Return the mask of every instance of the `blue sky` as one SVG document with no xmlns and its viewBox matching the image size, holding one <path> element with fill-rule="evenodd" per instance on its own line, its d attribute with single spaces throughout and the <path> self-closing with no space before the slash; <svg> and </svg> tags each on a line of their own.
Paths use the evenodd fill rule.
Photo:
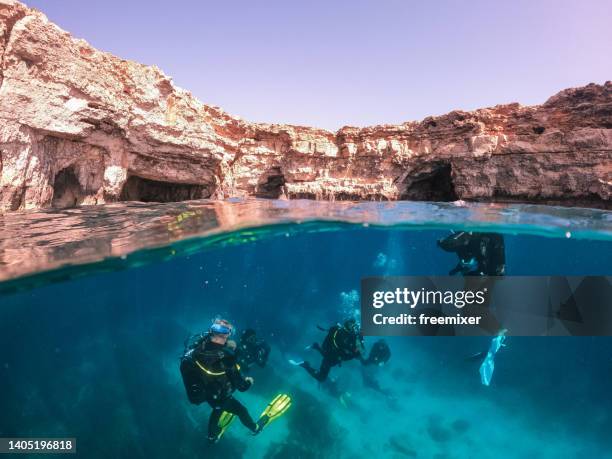
<svg viewBox="0 0 612 459">
<path fill-rule="evenodd" d="M 125 58 L 157 66 L 205 103 L 221 106 L 224 110 L 252 121 L 291 123 L 334 129 L 347 125 L 368 125 L 416 120 L 458 109 L 470 109 L 516 101 L 526 105 L 541 103 L 563 88 L 612 79 L 612 4 L 609 0 L 557 1 L 392 1 L 382 0 L 242 1 L 30 0 L 25 3 L 43 11 L 53 22 L 96 47 Z"/>
</svg>

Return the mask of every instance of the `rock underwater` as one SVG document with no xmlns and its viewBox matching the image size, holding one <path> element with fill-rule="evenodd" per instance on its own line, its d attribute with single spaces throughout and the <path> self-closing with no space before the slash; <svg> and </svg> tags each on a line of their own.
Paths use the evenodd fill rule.
<svg viewBox="0 0 612 459">
<path fill-rule="evenodd" d="M 501 105 L 471 112 L 457 111 L 416 122 L 360 128 L 345 127 L 336 132 L 300 126 L 251 123 L 199 102 L 189 92 L 176 87 L 158 68 L 127 61 L 97 50 L 51 23 L 42 13 L 13 0 L 0 0 L 0 211 L 95 204 L 131 200 L 167 202 L 203 198 L 245 197 L 374 200 L 468 200 L 546 202 L 609 208 L 612 192 L 612 82 L 564 90 L 539 106 Z"/>
</svg>

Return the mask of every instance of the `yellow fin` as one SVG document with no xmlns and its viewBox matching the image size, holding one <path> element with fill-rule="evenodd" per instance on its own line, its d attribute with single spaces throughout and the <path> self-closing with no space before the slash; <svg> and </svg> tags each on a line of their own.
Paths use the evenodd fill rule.
<svg viewBox="0 0 612 459">
<path fill-rule="evenodd" d="M 286 394 L 279 394 L 270 402 L 266 408 L 262 413 L 257 423 L 261 431 L 267 424 L 281 416 L 290 408 L 292 401 L 290 396 Z"/>
<path fill-rule="evenodd" d="M 219 419 L 217 424 L 220 429 L 219 433 L 216 439 L 217 440 L 219 440 L 235 418 L 235 415 L 231 413 L 224 411 L 223 411 Z"/>
</svg>

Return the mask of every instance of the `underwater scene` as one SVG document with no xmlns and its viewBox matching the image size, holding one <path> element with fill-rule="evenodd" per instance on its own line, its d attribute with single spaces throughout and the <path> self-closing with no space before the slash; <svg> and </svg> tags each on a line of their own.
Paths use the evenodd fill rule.
<svg viewBox="0 0 612 459">
<path fill-rule="evenodd" d="M 459 266 L 457 254 L 442 248 L 439 242 L 454 234 L 485 235 L 495 242 L 501 261 L 493 270 L 499 275 L 610 275 L 612 270 L 612 212 L 539 206 L 434 203 L 343 203 L 251 200 L 213 203 L 200 201 L 166 204 L 120 204 L 89 208 L 7 214 L 0 219 L 0 437 L 75 437 L 77 456 L 92 458 L 366 458 L 612 458 L 612 337 L 515 337 L 510 333 L 495 359 L 495 373 L 486 386 L 478 370 L 491 341 L 491 332 L 472 337 L 383 337 L 364 336 L 364 360 L 346 358 L 323 370 L 329 335 L 359 326 L 360 282 L 365 276 L 446 276 Z M 238 370 L 225 368 L 227 378 L 238 378 L 236 421 L 219 407 L 211 435 L 209 420 L 215 402 L 191 383 L 189 373 L 200 371 L 184 362 L 213 332 L 237 344 Z M 262 422 L 260 416 L 280 393 L 288 396 L 282 409 Z M 214 384 L 216 370 L 194 361 Z M 227 418 L 229 422 L 222 432 L 215 427 Z"/>
</svg>

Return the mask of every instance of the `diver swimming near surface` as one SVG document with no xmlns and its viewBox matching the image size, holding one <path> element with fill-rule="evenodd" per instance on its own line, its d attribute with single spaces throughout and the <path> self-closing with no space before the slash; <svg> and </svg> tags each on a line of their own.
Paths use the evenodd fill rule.
<svg viewBox="0 0 612 459">
<path fill-rule="evenodd" d="M 464 290 L 479 290 L 486 289 L 490 291 L 494 288 L 495 282 L 494 277 L 504 276 L 506 272 L 505 247 L 504 239 L 502 234 L 459 231 L 437 241 L 437 245 L 445 251 L 456 253 L 459 259 L 457 264 L 448 274 L 455 275 L 459 273 L 464 277 Z M 491 311 L 489 307 L 489 295 L 483 305 L 469 305 L 464 308 L 464 316 L 479 316 L 483 319 L 480 322 L 482 328 L 495 334 L 488 351 L 475 354 L 468 358 L 474 360 L 484 358 L 479 370 L 482 384 L 486 386 L 490 385 L 494 369 L 494 358 L 498 351 L 504 346 L 507 331 Z"/>
<path fill-rule="evenodd" d="M 242 332 L 236 351 L 238 363 L 242 369 L 246 371 L 255 365 L 264 368 L 267 362 L 270 352 L 270 346 L 264 340 L 258 339 L 255 330 L 251 329 L 247 329 Z"/>
<path fill-rule="evenodd" d="M 495 233 L 473 232 L 459 231 L 461 232 L 454 232 L 445 238 L 438 240 L 437 245 L 445 251 L 456 253 L 459 259 L 458 263 L 449 273 L 450 276 L 459 273 L 464 276 L 503 276 L 505 273 L 505 243 L 502 235 Z"/>
<path fill-rule="evenodd" d="M 437 245 L 443 250 L 447 252 L 455 253 L 459 259 L 457 265 L 448 272 L 450 276 L 460 274 L 464 277 L 464 291 L 470 291 L 487 290 L 492 293 L 496 282 L 495 277 L 505 276 L 506 270 L 505 245 L 503 235 L 495 233 L 473 232 L 461 231 L 457 232 L 453 231 L 450 235 L 437 241 Z M 490 333 L 496 333 L 503 329 L 502 325 L 489 308 L 489 299 L 492 295 L 487 295 L 485 303 L 479 305 L 475 304 L 466 306 L 463 310 L 463 317 L 481 317 L 479 323 L 480 327 Z"/>
<path fill-rule="evenodd" d="M 233 393 L 237 390 L 243 392 L 249 389 L 255 381 L 250 377 L 243 377 L 235 353 L 236 343 L 229 338 L 233 332 L 233 327 L 228 321 L 221 319 L 215 319 L 207 334 L 200 335 L 194 343 L 188 346 L 181 360 L 180 369 L 189 401 L 197 405 L 206 402 L 211 406 L 212 412 L 209 419 L 208 432 L 208 439 L 212 442 L 218 441 L 235 417 L 238 416 L 243 425 L 249 429 L 253 434 L 257 434 L 271 421 L 282 415 L 291 405 L 291 398 L 284 394 L 280 394 L 270 403 L 257 422 L 255 422 L 244 405 L 233 397 Z"/>
<path fill-rule="evenodd" d="M 355 359 L 363 360 L 364 347 L 363 338 L 358 324 L 355 319 L 347 319 L 343 325 L 335 324 L 327 330 L 319 327 L 322 331 L 328 332 L 321 346 L 316 341 L 310 348 L 319 351 L 323 358 L 318 370 L 312 367 L 308 361 L 304 361 L 298 362 L 290 359 L 290 363 L 300 366 L 306 370 L 310 375 L 318 381 L 322 382 L 326 380 L 332 367 L 341 365 L 342 361 L 347 361 Z"/>
</svg>

